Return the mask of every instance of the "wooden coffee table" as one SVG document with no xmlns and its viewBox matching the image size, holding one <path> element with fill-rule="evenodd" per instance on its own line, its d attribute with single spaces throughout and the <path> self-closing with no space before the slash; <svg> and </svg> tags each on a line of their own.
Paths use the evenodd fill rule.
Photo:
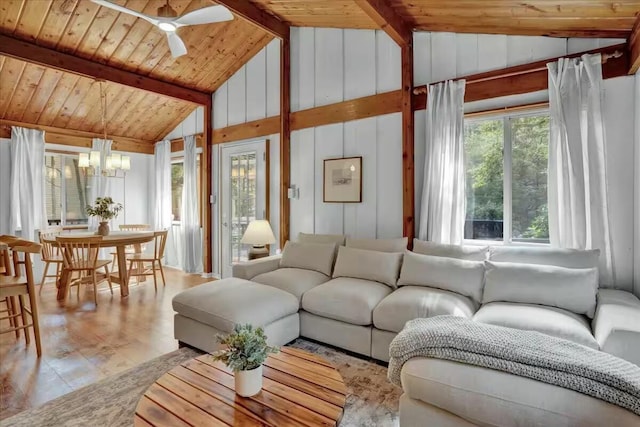
<svg viewBox="0 0 640 427">
<path fill-rule="evenodd" d="M 342 377 L 332 365 L 321 357 L 298 349 L 283 347 L 280 352 L 269 356 L 263 367 L 263 390 L 254 396 L 246 399 L 234 393 L 234 374 L 223 363 L 213 361 L 211 355 L 204 355 L 183 363 L 162 376 L 147 389 L 136 407 L 134 426 L 264 426 L 284 427 L 289 426 L 337 426 L 343 414 L 347 391 Z"/>
</svg>

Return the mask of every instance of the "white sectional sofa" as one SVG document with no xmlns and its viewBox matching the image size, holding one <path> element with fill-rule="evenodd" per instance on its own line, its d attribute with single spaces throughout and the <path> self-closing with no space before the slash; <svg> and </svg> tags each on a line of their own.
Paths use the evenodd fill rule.
<svg viewBox="0 0 640 427">
<path fill-rule="evenodd" d="M 215 348 L 213 335 L 230 331 L 236 323 L 249 323 L 264 326 L 272 344 L 282 345 L 300 335 L 379 360 L 389 361 L 389 343 L 410 319 L 443 315 L 463 316 L 484 323 L 536 331 L 574 341 L 640 364 L 640 300 L 628 292 L 598 288 L 598 252 L 524 247 L 487 247 L 442 245 L 414 240 L 413 252 L 406 251 L 407 239 L 349 239 L 339 235 L 300 235 L 297 242 L 288 242 L 281 255 L 234 265 L 234 278 L 202 285 L 179 294 L 174 299 L 176 337 L 179 341 L 209 351 Z M 420 421 L 430 416 L 431 425 L 512 425 L 529 416 L 545 421 L 537 425 L 578 425 L 602 419 L 591 415 L 592 409 L 582 411 L 571 402 L 591 405 L 624 425 L 630 419 L 624 410 L 571 391 L 502 373 L 433 359 L 415 358 L 406 363 L 403 372 L 404 394 L 401 401 L 401 426 L 425 425 Z M 498 382 L 498 387 L 468 380 L 471 373 L 479 379 L 492 375 Z M 537 383 L 532 394 L 515 392 L 526 383 Z M 467 390 L 471 404 L 460 403 L 462 388 Z"/>
</svg>

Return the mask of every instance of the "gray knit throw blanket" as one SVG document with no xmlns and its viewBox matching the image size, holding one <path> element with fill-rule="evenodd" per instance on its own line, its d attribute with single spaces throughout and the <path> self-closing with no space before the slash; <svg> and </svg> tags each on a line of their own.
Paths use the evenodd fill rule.
<svg viewBox="0 0 640 427">
<path fill-rule="evenodd" d="M 391 343 L 388 379 L 395 384 L 401 386 L 400 373 L 405 362 L 414 357 L 431 357 L 464 363 L 506 372 L 566 388 L 616 405 L 640 415 L 640 367 L 617 357 L 573 342 L 540 333 L 484 324 L 464 318 L 452 316 L 439 316 L 430 318 L 410 320 Z"/>
</svg>

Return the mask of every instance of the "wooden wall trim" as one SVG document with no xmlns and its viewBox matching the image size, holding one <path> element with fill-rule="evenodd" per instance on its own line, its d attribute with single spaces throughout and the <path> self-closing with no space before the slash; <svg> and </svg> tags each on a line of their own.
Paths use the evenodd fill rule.
<svg viewBox="0 0 640 427">
<path fill-rule="evenodd" d="M 175 138 L 170 140 L 171 148 L 171 152 L 178 152 L 184 150 L 184 140 L 181 136 L 180 138 Z M 203 148 L 203 141 L 205 137 L 204 132 L 203 133 L 199 133 L 195 135 L 196 141 L 196 147 Z"/>
<path fill-rule="evenodd" d="M 414 128 L 413 93 L 413 50 L 412 43 L 401 46 L 402 76 L 402 144 L 403 186 L 403 236 L 408 238 L 408 248 L 412 250 L 413 240 L 415 233 L 415 186 L 414 167 L 415 163 L 414 154 Z"/>
<path fill-rule="evenodd" d="M 4 119 L 0 119 L 0 129 L 4 129 L 0 134 L 1 137 L 10 138 L 11 133 L 10 126 L 18 126 L 26 128 L 41 130 L 45 132 L 45 142 L 78 147 L 91 148 L 93 138 L 103 138 L 102 134 L 70 129 L 64 129 L 48 126 L 39 125 L 8 120 Z M 109 135 L 109 138 L 113 140 L 112 150 L 119 151 L 147 154 L 153 154 L 154 150 L 153 146 L 154 142 Z"/>
<path fill-rule="evenodd" d="M 332 104 L 299 111 L 291 113 L 291 130 L 297 130 L 329 124 L 346 122 L 376 116 L 393 113 L 401 111 L 402 99 L 401 90 L 387 92 Z"/>
<path fill-rule="evenodd" d="M 628 74 L 635 74 L 640 68 L 640 13 L 636 16 L 636 20 L 631 34 L 628 40 L 629 51 L 630 57 L 630 65 Z"/>
<path fill-rule="evenodd" d="M 216 0 L 216 2 L 225 6 L 231 10 L 235 14 L 265 31 L 281 39 L 289 38 L 289 25 L 276 17 L 263 10 L 248 0 Z"/>
<path fill-rule="evenodd" d="M 211 95 L 206 93 L 167 82 L 120 69 L 104 64 L 95 62 L 4 35 L 0 35 L 0 54 L 20 60 L 94 79 L 105 80 L 169 97 L 198 104 L 205 105 L 211 104 Z"/>
<path fill-rule="evenodd" d="M 212 143 L 215 144 L 238 141 L 248 139 L 279 133 L 280 131 L 280 116 L 275 116 L 261 119 L 213 130 Z"/>
<path fill-rule="evenodd" d="M 292 127 L 291 125 L 290 102 L 290 42 L 289 37 L 281 39 L 280 64 L 280 172 L 280 219 L 279 223 L 280 247 L 283 248 L 290 235 L 290 201 L 288 197 L 288 190 L 290 186 L 290 140 Z"/>
<path fill-rule="evenodd" d="M 210 103 L 204 107 L 204 131 L 202 148 L 201 167 L 201 193 L 202 199 L 201 207 L 202 211 L 201 220 L 203 239 L 203 269 L 205 273 L 213 273 L 212 234 L 212 204 L 211 202 L 213 169 L 211 143 L 212 134 L 211 130 L 212 126 L 212 107 Z"/>
<path fill-rule="evenodd" d="M 359 7 L 384 31 L 400 46 L 405 46 L 411 43 L 413 38 L 412 29 L 395 11 L 394 9 L 387 4 L 386 0 L 355 0 Z"/>
<path fill-rule="evenodd" d="M 548 73 L 546 64 L 564 57 L 572 58 L 588 54 L 599 53 L 603 55 L 602 71 L 605 79 L 618 77 L 626 75 L 629 68 L 629 54 L 625 43 L 569 55 L 542 60 L 527 64 L 472 75 L 458 78 L 466 80 L 465 97 L 465 102 L 470 102 L 499 97 L 533 92 L 548 89 Z M 421 110 L 426 108 L 426 85 L 414 88 L 414 110 Z"/>
</svg>

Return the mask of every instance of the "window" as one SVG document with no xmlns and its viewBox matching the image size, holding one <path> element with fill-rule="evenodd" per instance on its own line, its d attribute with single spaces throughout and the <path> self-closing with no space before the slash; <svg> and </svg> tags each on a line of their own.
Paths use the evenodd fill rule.
<svg viewBox="0 0 640 427">
<path fill-rule="evenodd" d="M 88 224 L 88 219 L 86 212 L 87 200 L 90 184 L 89 180 L 78 167 L 78 161 L 77 156 L 46 153 L 45 158 L 45 191 L 47 219 L 49 225 L 67 225 Z"/>
<path fill-rule="evenodd" d="M 173 159 L 171 166 L 171 189 L 172 193 L 171 197 L 172 205 L 172 216 L 174 222 L 181 222 L 182 194 L 184 179 L 184 169 L 183 158 L 179 159 Z M 201 202 L 200 155 L 197 156 L 197 175 L 199 179 L 197 181 L 197 186 L 199 206 Z"/>
<path fill-rule="evenodd" d="M 465 239 L 501 240 L 507 243 L 518 242 L 549 243 L 547 203 L 547 180 L 549 133 L 549 117 L 547 112 L 532 113 L 479 119 L 466 119 L 465 124 L 465 140 L 467 208 L 465 228 Z"/>
</svg>

